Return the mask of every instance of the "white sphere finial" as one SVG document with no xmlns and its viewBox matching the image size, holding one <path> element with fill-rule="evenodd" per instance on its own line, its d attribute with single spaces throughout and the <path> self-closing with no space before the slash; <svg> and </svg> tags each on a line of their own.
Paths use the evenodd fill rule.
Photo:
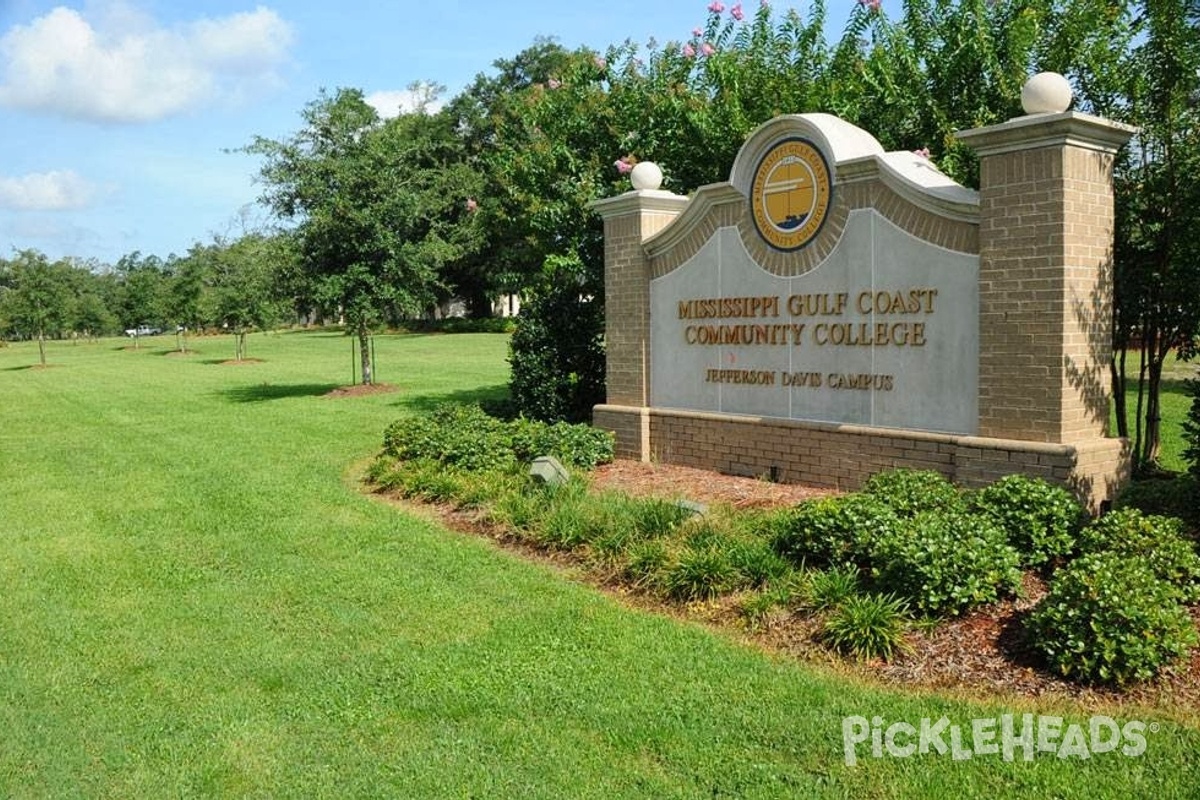
<svg viewBox="0 0 1200 800">
<path fill-rule="evenodd" d="M 1047 113 L 1057 113 L 1066 111 L 1070 106 L 1073 94 L 1070 84 L 1063 75 L 1053 72 L 1042 72 L 1030 77 L 1021 89 L 1021 100 L 1024 111 L 1029 115 Z"/>
<path fill-rule="evenodd" d="M 642 161 L 635 165 L 630 174 L 630 179 L 634 190 L 656 190 L 661 187 L 663 180 L 663 174 L 661 170 L 654 162 Z"/>
</svg>

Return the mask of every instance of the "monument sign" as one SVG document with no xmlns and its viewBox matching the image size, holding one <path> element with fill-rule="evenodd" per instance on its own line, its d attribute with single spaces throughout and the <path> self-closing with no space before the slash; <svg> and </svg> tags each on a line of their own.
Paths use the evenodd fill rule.
<svg viewBox="0 0 1200 800">
<path fill-rule="evenodd" d="M 982 483 L 1016 471 L 1066 482 L 1094 507 L 1105 501 L 1128 472 L 1126 442 L 1106 437 L 1112 218 L 1111 173 L 1113 153 L 1132 134 L 1129 128 L 1074 112 L 1044 91 L 1026 105 L 1037 113 L 959 136 L 981 155 L 981 189 L 977 192 L 952 182 L 921 154 L 885 151 L 870 134 L 828 114 L 777 117 L 754 132 L 741 149 L 727 183 L 704 187 L 688 198 L 658 190 L 654 165 L 633 171 L 635 191 L 595 203 L 606 224 L 607 404 L 595 408 L 595 423 L 617 432 L 619 452 L 629 456 L 852 489 L 877 470 L 901 466 L 936 469 L 964 484 Z"/>
</svg>

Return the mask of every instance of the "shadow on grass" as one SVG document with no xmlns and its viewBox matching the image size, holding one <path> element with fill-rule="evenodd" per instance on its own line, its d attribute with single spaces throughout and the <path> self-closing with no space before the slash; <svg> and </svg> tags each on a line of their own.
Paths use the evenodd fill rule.
<svg viewBox="0 0 1200 800">
<path fill-rule="evenodd" d="M 231 402 L 240 403 L 251 403 L 290 398 L 321 396 L 327 394 L 339 386 L 331 383 L 309 384 L 286 384 L 280 385 L 264 383 L 260 384 L 236 387 L 220 390 L 218 394 Z"/>
<path fill-rule="evenodd" d="M 482 401 L 496 401 L 506 399 L 508 395 L 508 384 L 497 384 L 493 385 L 449 392 L 406 395 L 397 401 L 394 405 L 416 412 L 423 413 L 431 411 L 441 405 L 455 403 L 467 404 L 478 403 Z"/>
<path fill-rule="evenodd" d="M 40 365 L 26 364 L 28 365 L 22 365 L 11 367 L 5 368 L 1 371 L 11 372 L 31 370 Z"/>
</svg>

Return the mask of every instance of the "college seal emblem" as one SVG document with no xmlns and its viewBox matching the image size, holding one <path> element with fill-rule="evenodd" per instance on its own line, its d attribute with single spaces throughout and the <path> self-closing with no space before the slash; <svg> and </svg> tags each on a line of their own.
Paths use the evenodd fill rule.
<svg viewBox="0 0 1200 800">
<path fill-rule="evenodd" d="M 828 165 L 821 151 L 810 141 L 800 138 L 789 138 L 776 143 L 762 158 L 754 174 L 751 196 L 752 215 L 757 231 L 770 246 L 781 251 L 794 251 L 806 246 L 819 232 L 826 218 L 831 203 L 832 183 Z"/>
</svg>

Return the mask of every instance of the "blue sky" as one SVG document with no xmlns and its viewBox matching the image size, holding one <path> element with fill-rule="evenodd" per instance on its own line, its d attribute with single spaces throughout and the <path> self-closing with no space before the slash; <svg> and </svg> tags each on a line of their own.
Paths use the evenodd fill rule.
<svg viewBox="0 0 1200 800">
<path fill-rule="evenodd" d="M 0 0 L 0 246 L 7 257 L 15 249 L 34 248 L 53 258 L 71 256 L 111 263 L 133 250 L 165 257 L 218 235 L 232 235 L 264 219 L 253 180 L 258 160 L 224 151 L 247 144 L 256 134 L 281 139 L 298 129 L 301 109 L 321 88 L 356 87 L 394 107 L 398 94 L 415 81 L 436 81 L 454 95 L 497 59 L 514 56 L 540 35 L 552 36 L 567 47 L 586 45 L 599 50 L 630 37 L 637 42 L 683 40 L 707 19 L 706 0 L 532 0 L 504 3 L 457 0 L 418 2 L 288 0 L 258 5 L 252 0 L 87 0 L 62 4 L 37 0 Z M 777 12 L 794 5 L 776 1 Z M 750 11 L 760 0 L 743 0 Z"/>
</svg>

